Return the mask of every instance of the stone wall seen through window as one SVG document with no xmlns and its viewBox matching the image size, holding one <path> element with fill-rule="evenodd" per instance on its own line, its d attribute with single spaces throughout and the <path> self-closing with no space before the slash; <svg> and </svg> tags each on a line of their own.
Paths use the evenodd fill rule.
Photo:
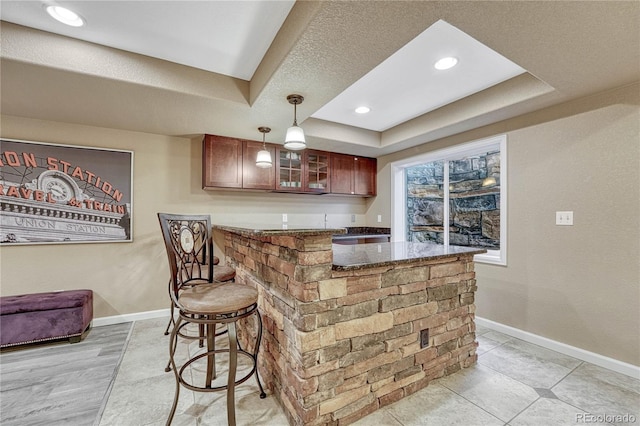
<svg viewBox="0 0 640 426">
<path fill-rule="evenodd" d="M 500 150 L 454 160 L 433 162 L 406 168 L 407 187 L 407 241 L 444 243 L 445 233 L 444 224 L 447 223 L 449 228 L 449 244 L 456 245 L 500 249 Z M 444 202 L 449 204 L 449 217 L 445 218 Z M 448 180 L 445 175 L 445 167 L 448 167 Z M 449 188 L 445 194 L 445 184 Z"/>
</svg>

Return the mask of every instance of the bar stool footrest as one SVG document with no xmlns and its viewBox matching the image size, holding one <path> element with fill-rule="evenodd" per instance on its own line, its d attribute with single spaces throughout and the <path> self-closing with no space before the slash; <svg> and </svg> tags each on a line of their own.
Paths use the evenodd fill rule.
<svg viewBox="0 0 640 426">
<path fill-rule="evenodd" d="M 180 382 L 184 387 L 193 391 L 208 392 L 213 392 L 225 390 L 229 387 L 227 385 L 214 387 L 204 387 L 193 385 L 183 378 L 183 374 L 187 367 L 198 360 L 213 354 L 229 353 L 229 349 L 221 349 L 217 350 L 209 351 L 198 355 L 190 359 L 180 368 L 179 373 Z M 256 371 L 256 357 L 250 353 L 239 349 L 236 355 L 242 355 L 250 358 L 253 363 L 251 370 L 243 377 L 235 381 L 235 385 L 241 384 L 248 380 Z M 262 390 L 260 397 L 262 399 L 266 398 L 266 394 Z"/>
</svg>

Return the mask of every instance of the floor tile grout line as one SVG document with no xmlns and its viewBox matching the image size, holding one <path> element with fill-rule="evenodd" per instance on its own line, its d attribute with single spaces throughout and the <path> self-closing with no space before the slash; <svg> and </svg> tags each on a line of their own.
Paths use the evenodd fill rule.
<svg viewBox="0 0 640 426">
<path fill-rule="evenodd" d="M 402 421 L 395 416 L 392 411 L 387 409 L 387 407 L 389 407 L 393 405 L 394 404 L 389 404 L 391 405 L 386 406 L 381 409 L 380 410 L 384 409 L 386 413 L 390 416 L 401 425 L 404 426 L 408 426 L 410 425 L 405 425 Z"/>
<path fill-rule="evenodd" d="M 517 341 L 543 349 L 543 351 L 551 352 L 562 356 L 579 362 L 578 366 L 572 369 L 572 371 L 566 374 L 568 375 L 570 374 L 583 363 L 587 362 L 582 360 L 571 355 L 564 354 L 553 349 L 548 348 L 541 345 L 524 340 L 517 337 L 513 337 L 508 341 L 503 343 L 505 344 L 510 342 Z M 558 366 L 563 367 L 568 369 L 570 367 L 565 367 L 565 366 L 552 360 L 546 361 L 545 362 L 553 363 Z M 566 376 L 559 380 L 562 381 Z"/>
<path fill-rule="evenodd" d="M 585 362 L 586 361 L 581 361 L 580 363 L 565 375 L 549 388 L 551 390 L 556 386 L 558 385 L 570 375 L 583 365 Z"/>
<path fill-rule="evenodd" d="M 108 402 L 113 387 L 117 379 L 118 374 L 124 357 L 128 347 L 133 331 L 135 325 L 135 321 L 132 321 L 128 333 L 122 348 L 120 356 L 116 364 L 111 380 L 103 398 L 98 412 L 94 421 L 93 426 L 99 426 L 102 419 L 103 414 Z"/>
<path fill-rule="evenodd" d="M 459 396 L 468 402 L 477 407 L 491 416 L 507 424 L 509 422 L 507 422 L 500 418 L 496 415 L 490 412 L 484 408 L 480 406 L 474 402 L 470 400 L 461 394 L 443 384 L 438 381 L 435 383 L 441 386 L 455 394 Z M 446 377 L 448 376 L 443 376 Z"/>
<path fill-rule="evenodd" d="M 523 409 L 505 423 L 507 425 L 509 425 L 512 421 L 523 413 L 527 410 L 534 404 L 538 401 L 542 399 L 542 397 L 538 396 L 538 397 Z"/>
<path fill-rule="evenodd" d="M 578 410 L 582 411 L 586 413 L 590 413 L 591 412 L 587 409 L 581 408 L 570 402 L 565 400 L 562 398 L 556 395 L 557 399 L 563 403 L 568 405 Z M 582 362 L 550 388 L 550 390 L 553 391 L 553 388 L 557 386 L 570 375 L 576 370 L 587 362 L 586 361 L 582 361 Z M 604 423 L 608 425 L 612 423 Z"/>
<path fill-rule="evenodd" d="M 486 339 L 492 340 L 497 343 L 499 344 L 485 351 L 481 354 L 478 354 L 478 358 L 483 355 L 496 349 L 502 346 L 503 346 L 510 341 L 517 338 L 511 337 L 513 336 L 508 336 L 509 338 L 507 341 L 503 342 L 499 342 L 489 338 Z M 478 334 L 477 336 L 476 334 L 476 338 L 475 340 L 477 341 Z M 488 334 L 488 332 L 486 332 L 482 334 Z M 490 332 L 493 330 L 489 331 Z"/>
<path fill-rule="evenodd" d="M 503 374 L 504 375 L 517 382 L 521 384 L 529 387 L 535 390 L 536 389 L 532 386 L 526 383 L 522 382 L 522 381 L 507 374 L 494 369 L 490 366 L 483 364 L 481 364 L 482 366 L 487 368 L 497 373 Z"/>
<path fill-rule="evenodd" d="M 523 340 L 512 336 L 512 340 L 518 340 L 523 342 L 534 346 L 538 346 L 551 352 L 557 353 L 571 359 L 580 362 L 577 366 L 573 368 L 567 373 L 557 382 L 547 389 L 550 390 L 557 385 L 568 376 L 571 374 L 578 368 L 586 362 L 572 356 L 559 353 L 559 352 L 549 349 L 543 347 Z M 482 354 L 483 355 L 509 342 L 505 342 L 500 345 L 493 348 L 487 351 Z M 563 367 L 569 369 L 569 367 L 566 367 L 553 361 L 547 361 L 549 362 L 558 365 L 559 367 Z M 524 384 L 524 383 L 514 378 L 516 380 Z M 491 368 L 491 367 L 485 365 L 486 367 Z M 480 358 L 480 355 L 477 357 Z M 498 371 L 493 369 L 491 370 Z"/>
</svg>

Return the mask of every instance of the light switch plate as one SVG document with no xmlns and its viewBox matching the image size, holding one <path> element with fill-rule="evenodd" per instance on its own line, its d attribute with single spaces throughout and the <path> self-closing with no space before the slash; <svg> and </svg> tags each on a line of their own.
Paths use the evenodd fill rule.
<svg viewBox="0 0 640 426">
<path fill-rule="evenodd" d="M 573 211 L 557 211 L 556 214 L 556 225 L 571 226 L 573 225 Z"/>
</svg>

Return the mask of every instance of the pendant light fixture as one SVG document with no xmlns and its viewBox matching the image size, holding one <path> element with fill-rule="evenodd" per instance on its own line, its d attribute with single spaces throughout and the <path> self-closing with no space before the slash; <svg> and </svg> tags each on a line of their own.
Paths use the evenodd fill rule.
<svg viewBox="0 0 640 426">
<path fill-rule="evenodd" d="M 289 103 L 294 105 L 294 121 L 292 126 L 287 129 L 284 147 L 289 150 L 301 150 L 306 148 L 306 143 L 303 129 L 297 125 L 297 105 L 302 103 L 304 99 L 301 95 L 293 94 L 286 97 Z"/>
<path fill-rule="evenodd" d="M 260 168 L 268 168 L 272 167 L 272 162 L 271 153 L 266 149 L 265 138 L 266 133 L 268 133 L 272 130 L 268 127 L 259 127 L 258 129 L 263 135 L 263 149 L 257 153 L 256 162 L 256 166 Z"/>
</svg>

